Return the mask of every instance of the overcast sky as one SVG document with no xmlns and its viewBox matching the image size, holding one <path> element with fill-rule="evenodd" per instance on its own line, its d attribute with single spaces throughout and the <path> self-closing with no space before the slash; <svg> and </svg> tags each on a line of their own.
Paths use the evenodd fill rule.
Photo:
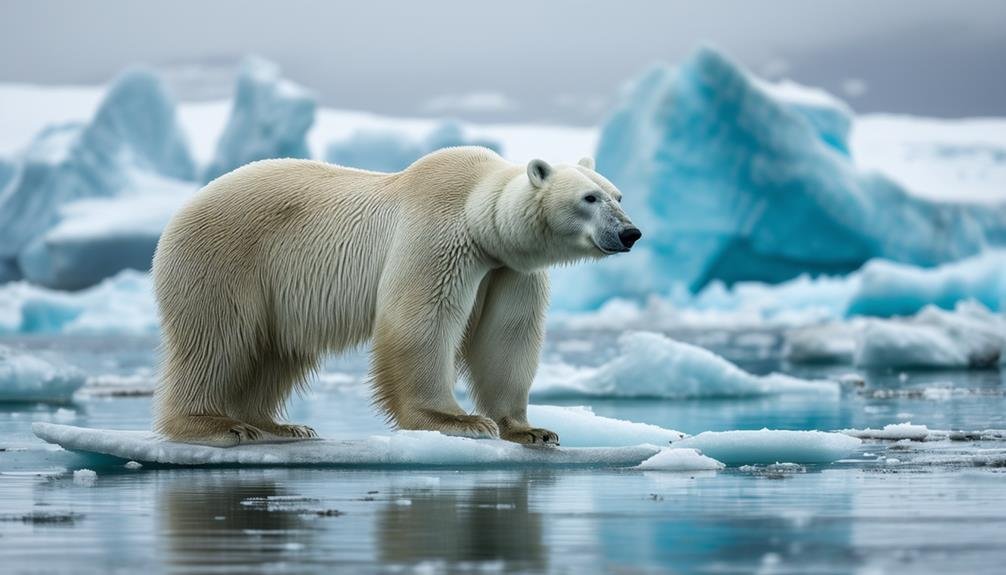
<svg viewBox="0 0 1006 575">
<path fill-rule="evenodd" d="M 1006 115 L 1006 2 L 994 0 L 962 1 L 744 1 L 642 2 L 506 1 L 493 4 L 468 0 L 429 2 L 371 0 L 349 3 L 287 0 L 175 0 L 168 2 L 41 0 L 0 2 L 0 82 L 103 83 L 126 65 L 144 63 L 167 71 L 184 97 L 214 97 L 230 83 L 226 77 L 243 54 L 256 53 L 278 62 L 288 76 L 315 90 L 326 105 L 401 115 L 435 114 L 474 119 L 594 123 L 602 116 L 623 83 L 654 61 L 678 62 L 702 43 L 717 46 L 758 73 L 822 87 L 846 99 L 859 112 L 885 111 L 948 117 Z"/>
</svg>

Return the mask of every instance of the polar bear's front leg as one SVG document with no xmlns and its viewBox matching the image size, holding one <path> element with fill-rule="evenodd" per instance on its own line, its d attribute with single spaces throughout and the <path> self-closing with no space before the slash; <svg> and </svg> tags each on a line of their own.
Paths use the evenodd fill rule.
<svg viewBox="0 0 1006 575">
<path fill-rule="evenodd" d="M 481 305 L 475 310 L 463 350 L 471 377 L 471 388 L 478 411 L 494 419 L 500 428 L 500 437 L 513 442 L 528 444 L 559 444 L 558 435 L 553 431 L 534 427 L 528 423 L 526 414 L 529 391 L 537 370 L 544 333 L 545 316 L 549 297 L 549 284 L 546 272 L 523 273 L 505 268 L 493 270 L 487 278 Z"/>
<path fill-rule="evenodd" d="M 400 274 L 401 279 L 382 287 L 374 330 L 371 380 L 375 390 L 375 402 L 400 429 L 441 431 L 446 434 L 478 438 L 494 438 L 499 436 L 498 424 L 490 418 L 466 413 L 453 397 L 457 374 L 455 358 L 478 285 L 477 277 L 444 290 L 444 285 L 428 285 L 422 279 L 431 277 L 429 270 L 414 271 Z"/>
</svg>

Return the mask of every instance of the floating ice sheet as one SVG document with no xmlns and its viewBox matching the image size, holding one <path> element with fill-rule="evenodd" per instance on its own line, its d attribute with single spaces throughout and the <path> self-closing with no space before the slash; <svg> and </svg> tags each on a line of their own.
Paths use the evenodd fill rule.
<svg viewBox="0 0 1006 575">
<path fill-rule="evenodd" d="M 696 448 L 704 454 L 728 465 L 765 464 L 784 462 L 803 464 L 829 463 L 848 456 L 862 445 L 859 439 L 838 433 L 815 431 L 763 430 L 705 432 L 675 443 L 676 448 Z"/>
<path fill-rule="evenodd" d="M 500 440 L 480 440 L 447 436 L 436 432 L 408 431 L 356 440 L 316 440 L 242 445 L 228 448 L 210 447 L 165 441 L 149 431 L 127 431 L 92 429 L 41 422 L 35 422 L 31 430 L 43 440 L 60 445 L 68 450 L 110 456 L 123 460 L 170 465 L 333 466 L 497 466 L 501 467 L 526 466 L 575 466 L 616 467 L 635 466 L 659 452 L 661 447 L 650 445 L 610 448 L 541 448 L 527 447 Z"/>
<path fill-rule="evenodd" d="M 659 471 L 702 471 L 723 469 L 726 465 L 705 455 L 695 449 L 685 448 L 665 448 L 655 455 L 641 463 L 637 468 L 642 470 Z"/>
</svg>

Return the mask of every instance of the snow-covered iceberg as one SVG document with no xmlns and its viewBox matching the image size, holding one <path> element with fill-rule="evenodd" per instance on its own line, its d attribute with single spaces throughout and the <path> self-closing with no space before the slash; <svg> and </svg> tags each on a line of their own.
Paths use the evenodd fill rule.
<svg viewBox="0 0 1006 575">
<path fill-rule="evenodd" d="M 645 235 L 633 253 L 593 266 L 561 271 L 579 286 L 576 300 L 556 302 L 566 308 L 591 308 L 615 296 L 642 298 L 652 292 L 665 292 L 677 281 L 696 291 L 716 278 L 728 283 L 746 280 L 777 282 L 804 274 L 843 274 L 857 269 L 869 259 L 879 257 L 926 267 L 968 256 L 1006 238 L 1006 206 L 960 204 L 924 200 L 911 195 L 894 182 L 878 174 L 860 172 L 848 155 L 843 116 L 846 110 L 822 98 L 817 101 L 790 87 L 786 90 L 768 89 L 730 60 L 711 49 L 701 49 L 677 69 L 656 66 L 635 82 L 604 126 L 597 153 L 597 168 L 623 190 L 625 206 Z"/>
<path fill-rule="evenodd" d="M 69 401 L 73 395 L 85 382 L 85 376 L 76 369 L 66 366 L 54 364 L 42 358 L 4 346 L 0 345 L 0 402 L 62 402 Z"/>
<path fill-rule="evenodd" d="M 814 431 L 762 430 L 706 432 L 676 442 L 674 447 L 697 449 L 705 455 L 729 465 L 788 463 L 806 464 L 829 463 L 848 456 L 856 451 L 861 445 L 860 439 L 840 433 Z"/>
<path fill-rule="evenodd" d="M 673 340 L 661 334 L 650 332 L 629 332 L 619 337 L 619 353 L 615 358 L 597 368 L 581 368 L 560 364 L 544 364 L 531 391 L 532 397 L 649 397 L 674 399 L 728 397 L 748 397 L 795 393 L 809 393 L 837 397 L 839 390 L 837 383 L 826 381 L 807 381 L 780 374 L 757 376 L 748 373 L 726 360 L 703 348 Z"/>
<path fill-rule="evenodd" d="M 420 140 L 415 140 L 407 134 L 390 130 L 359 130 L 346 139 L 330 143 L 326 152 L 326 160 L 334 164 L 381 172 L 396 172 L 402 170 L 424 155 L 445 147 L 475 145 L 489 148 L 502 154 L 502 147 L 499 142 L 486 139 L 470 138 L 466 136 L 460 124 L 452 121 L 445 121 Z"/>
<path fill-rule="evenodd" d="M 158 316 L 149 274 L 126 270 L 87 289 L 75 292 L 67 292 L 38 287 L 22 281 L 0 285 L 0 333 L 152 334 L 158 331 Z"/>
<path fill-rule="evenodd" d="M 804 327 L 787 332 L 783 353 L 787 360 L 794 363 L 851 363 L 863 368 L 948 368 L 993 367 L 999 362 L 1006 342 L 1006 320 L 1001 315 L 993 313 L 975 300 L 960 301 L 951 312 L 929 304 L 913 316 L 888 318 L 854 318 L 849 321 Z"/>
<path fill-rule="evenodd" d="M 282 77 L 279 68 L 273 63 L 257 57 L 245 58 L 240 70 L 229 119 L 217 145 L 216 155 L 203 174 L 203 180 L 208 181 L 252 161 L 273 158 L 310 158 L 307 134 L 314 122 L 316 107 L 315 97 L 310 91 Z"/>
<path fill-rule="evenodd" d="M 0 194 L 0 258 L 9 267 L 16 258 L 18 272 L 32 282 L 60 289 L 80 289 L 124 268 L 148 269 L 153 250 L 148 235 L 129 234 L 136 229 L 119 233 L 114 215 L 108 223 L 103 210 L 88 210 L 89 203 L 74 207 L 76 202 L 91 202 L 121 197 L 153 198 L 156 205 L 186 197 L 195 187 L 180 182 L 194 178 L 195 168 L 183 133 L 176 120 L 175 106 L 160 80 L 148 71 L 137 69 L 121 74 L 112 85 L 91 121 L 86 124 L 74 123 L 52 126 L 42 131 L 16 160 L 14 172 Z M 78 221 L 50 236 L 53 227 L 76 216 Z M 100 254 L 98 261 L 79 260 Z M 86 233 L 73 233 L 82 226 L 89 228 Z M 140 213 L 131 216 L 148 219 L 150 214 Z"/>
</svg>

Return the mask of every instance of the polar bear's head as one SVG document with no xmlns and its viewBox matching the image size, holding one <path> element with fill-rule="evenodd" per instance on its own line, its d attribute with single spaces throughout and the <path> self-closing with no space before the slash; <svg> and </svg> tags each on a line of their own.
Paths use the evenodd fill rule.
<svg viewBox="0 0 1006 575">
<path fill-rule="evenodd" d="M 511 267 L 527 269 L 593 258 L 598 258 L 629 251 L 642 234 L 620 206 L 622 194 L 614 185 L 595 171 L 593 159 L 584 158 L 578 164 L 552 166 L 540 159 L 529 161 L 524 174 L 518 174 L 508 184 L 503 196 L 507 198 L 506 217 L 496 223 L 509 229 L 499 231 L 521 247 L 518 254 L 510 254 L 502 258 Z"/>
</svg>

